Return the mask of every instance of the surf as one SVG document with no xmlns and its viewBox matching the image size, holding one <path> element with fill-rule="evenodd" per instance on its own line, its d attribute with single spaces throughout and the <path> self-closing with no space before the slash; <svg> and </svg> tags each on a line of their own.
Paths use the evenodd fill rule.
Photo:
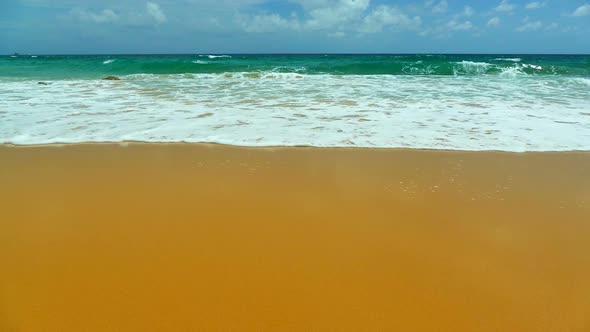
<svg viewBox="0 0 590 332">
<path fill-rule="evenodd" d="M 522 75 L 552 75 L 586 77 L 590 76 L 590 56 L 521 56 L 517 57 L 446 55 L 181 55 L 159 56 L 119 56 L 59 56 L 19 57 L 13 58 L 9 56 L 0 57 L 0 79 L 16 78 L 29 79 L 94 79 L 106 76 L 120 76 L 138 74 L 206 74 L 252 72 L 272 72 L 297 73 L 311 75 L 382 75 L 411 76 L 492 76 L 510 77 L 506 73 L 518 73 Z"/>
</svg>

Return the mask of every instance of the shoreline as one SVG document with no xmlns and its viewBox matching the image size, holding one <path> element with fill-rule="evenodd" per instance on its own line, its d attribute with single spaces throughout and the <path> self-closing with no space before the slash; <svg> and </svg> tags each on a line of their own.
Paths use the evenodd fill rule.
<svg viewBox="0 0 590 332">
<path fill-rule="evenodd" d="M 302 145 L 280 145 L 258 146 L 239 145 L 211 142 L 186 142 L 182 141 L 172 142 L 161 142 L 139 141 L 129 140 L 131 141 L 108 141 L 86 142 L 60 143 L 24 144 L 6 143 L 0 143 L 0 147 L 19 148 L 54 147 L 59 148 L 73 146 L 114 146 L 123 147 L 147 145 L 162 146 L 180 146 L 184 145 L 191 146 L 216 147 L 221 147 L 241 149 L 264 150 L 299 149 L 322 150 L 364 150 L 387 151 L 414 151 L 433 152 L 456 153 L 488 153 L 511 154 L 590 154 L 590 150 L 557 150 L 539 151 L 535 150 L 519 151 L 497 150 L 473 150 L 451 149 L 420 148 L 398 147 L 386 147 L 346 146 L 324 146 Z"/>
<path fill-rule="evenodd" d="M 284 147 L 263 148 L 194 143 L 140 143 L 136 142 L 22 146 L 0 144 L 0 206 L 0 331 L 170 331 L 193 330 L 222 331 L 364 330 L 433 331 L 581 331 L 590 327 L 590 159 L 590 152 L 500 152 L 399 149 Z"/>
</svg>

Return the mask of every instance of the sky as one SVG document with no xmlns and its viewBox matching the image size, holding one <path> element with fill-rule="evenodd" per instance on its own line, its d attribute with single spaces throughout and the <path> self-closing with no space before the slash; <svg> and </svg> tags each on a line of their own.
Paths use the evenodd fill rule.
<svg viewBox="0 0 590 332">
<path fill-rule="evenodd" d="M 454 0 L 151 0 L 0 0 L 0 53 L 56 54 L 221 53 L 575 53 L 590 54 L 590 0 L 494 0 L 478 1 Z"/>
</svg>

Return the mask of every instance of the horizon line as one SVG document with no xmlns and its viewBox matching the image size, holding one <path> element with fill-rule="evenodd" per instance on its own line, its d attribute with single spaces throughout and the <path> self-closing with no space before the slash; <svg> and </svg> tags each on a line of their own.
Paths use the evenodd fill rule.
<svg viewBox="0 0 590 332">
<path fill-rule="evenodd" d="M 127 56 L 150 55 L 235 55 L 520 55 L 524 56 L 529 55 L 575 55 L 590 56 L 590 53 L 513 53 L 509 52 L 497 53 L 466 53 L 461 52 L 457 53 L 435 52 L 418 52 L 414 53 L 410 52 L 388 53 L 375 52 L 371 53 L 351 52 L 303 52 L 285 53 L 275 52 L 261 53 L 247 52 L 243 53 L 235 52 L 221 52 L 185 53 L 22 53 L 17 52 L 13 53 L 8 53 L 0 54 L 0 56 L 69 56 Z"/>
</svg>

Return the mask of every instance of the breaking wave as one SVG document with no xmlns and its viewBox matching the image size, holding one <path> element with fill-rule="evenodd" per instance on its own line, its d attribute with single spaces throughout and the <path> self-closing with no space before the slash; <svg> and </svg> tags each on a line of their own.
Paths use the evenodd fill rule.
<svg viewBox="0 0 590 332">
<path fill-rule="evenodd" d="M 0 77 L 24 77 L 44 79 L 90 79 L 113 75 L 152 74 L 206 74 L 252 72 L 272 72 L 317 75 L 323 74 L 336 75 L 459 76 L 487 76 L 510 77 L 533 75 L 541 75 L 590 77 L 590 56 L 523 56 L 517 57 L 441 55 L 184 55 L 182 56 L 119 56 L 115 59 L 102 56 L 40 56 L 36 58 L 26 57 L 0 57 Z"/>
</svg>

